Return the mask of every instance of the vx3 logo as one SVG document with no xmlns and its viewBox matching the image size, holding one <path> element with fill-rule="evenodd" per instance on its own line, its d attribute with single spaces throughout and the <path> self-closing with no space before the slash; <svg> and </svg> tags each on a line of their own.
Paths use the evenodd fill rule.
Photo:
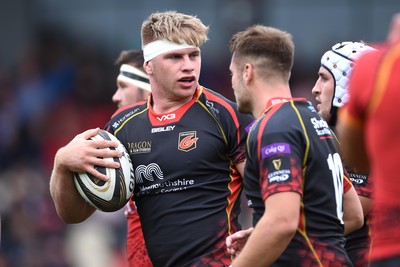
<svg viewBox="0 0 400 267">
<path fill-rule="evenodd" d="M 170 113 L 172 114 L 166 114 L 161 116 L 157 116 L 157 120 L 161 122 L 162 121 L 172 120 L 176 118 L 176 114 L 174 113 Z"/>
</svg>

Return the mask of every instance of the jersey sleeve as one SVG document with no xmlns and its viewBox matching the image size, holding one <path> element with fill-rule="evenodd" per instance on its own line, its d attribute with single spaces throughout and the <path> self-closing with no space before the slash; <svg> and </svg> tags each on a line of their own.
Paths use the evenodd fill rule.
<svg viewBox="0 0 400 267">
<path fill-rule="evenodd" d="M 345 174 L 343 183 L 344 193 L 345 193 L 349 191 L 353 185 L 352 184 L 349 178 L 348 179 L 348 175 L 346 175 Z"/>
<path fill-rule="evenodd" d="M 245 157 L 246 145 L 246 141 L 249 129 L 254 120 L 252 116 L 239 113 L 236 113 L 237 118 L 238 122 L 238 127 L 234 130 L 235 134 L 231 140 L 231 144 L 230 146 L 231 150 L 230 155 L 229 155 L 232 160 L 234 164 L 244 161 Z"/>
<path fill-rule="evenodd" d="M 349 178 L 353 185 L 358 195 L 361 196 L 368 198 L 372 198 L 372 184 L 369 175 L 361 174 L 362 173 L 353 172 L 349 171 Z"/>
<path fill-rule="evenodd" d="M 271 112 L 260 122 L 257 139 L 253 138 L 258 145 L 254 148 L 258 158 L 261 189 L 261 196 L 264 201 L 269 196 L 275 193 L 282 192 L 295 192 L 303 195 L 303 186 L 302 161 L 304 157 L 303 152 L 304 141 L 299 138 L 303 135 L 293 131 L 282 131 L 280 128 L 285 127 L 278 120 L 269 118 L 275 112 Z M 296 123 L 297 119 L 293 116 L 294 121 L 285 123 Z"/>
</svg>

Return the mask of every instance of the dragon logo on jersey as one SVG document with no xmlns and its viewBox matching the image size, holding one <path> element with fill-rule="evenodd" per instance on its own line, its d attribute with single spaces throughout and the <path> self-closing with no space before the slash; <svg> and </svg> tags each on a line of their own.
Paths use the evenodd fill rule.
<svg viewBox="0 0 400 267">
<path fill-rule="evenodd" d="M 186 152 L 188 152 L 196 148 L 197 147 L 196 144 L 198 140 L 197 133 L 196 131 L 189 131 L 187 132 L 183 132 L 179 133 L 178 148 L 180 150 Z"/>
</svg>

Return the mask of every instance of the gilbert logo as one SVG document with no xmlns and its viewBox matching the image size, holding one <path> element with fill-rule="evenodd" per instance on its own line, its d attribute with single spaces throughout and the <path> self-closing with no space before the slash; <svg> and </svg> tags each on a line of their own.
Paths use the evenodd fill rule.
<svg viewBox="0 0 400 267">
<path fill-rule="evenodd" d="M 172 114 L 161 115 L 163 116 L 157 116 L 157 120 L 161 121 L 159 122 L 164 121 L 171 120 L 176 118 L 176 117 L 175 113 L 170 113 Z"/>
<path fill-rule="evenodd" d="M 182 151 L 187 152 L 196 148 L 196 146 L 197 140 L 198 140 L 196 131 L 188 131 L 190 132 L 185 132 L 179 133 L 178 148 L 178 149 Z"/>
</svg>

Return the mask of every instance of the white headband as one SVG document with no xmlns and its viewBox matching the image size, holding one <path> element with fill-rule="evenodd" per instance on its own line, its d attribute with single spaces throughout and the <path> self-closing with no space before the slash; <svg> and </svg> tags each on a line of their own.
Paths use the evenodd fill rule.
<svg viewBox="0 0 400 267">
<path fill-rule="evenodd" d="M 175 50 L 189 48 L 197 48 L 196 46 L 185 44 L 179 44 L 168 41 L 169 40 L 157 40 L 149 43 L 143 47 L 144 61 L 146 62 L 161 54 Z"/>
<path fill-rule="evenodd" d="M 120 73 L 117 78 L 119 80 L 124 81 L 140 88 L 146 91 L 151 92 L 151 89 L 149 81 L 147 74 L 140 70 L 139 69 L 127 64 L 122 64 L 120 68 Z"/>
</svg>

